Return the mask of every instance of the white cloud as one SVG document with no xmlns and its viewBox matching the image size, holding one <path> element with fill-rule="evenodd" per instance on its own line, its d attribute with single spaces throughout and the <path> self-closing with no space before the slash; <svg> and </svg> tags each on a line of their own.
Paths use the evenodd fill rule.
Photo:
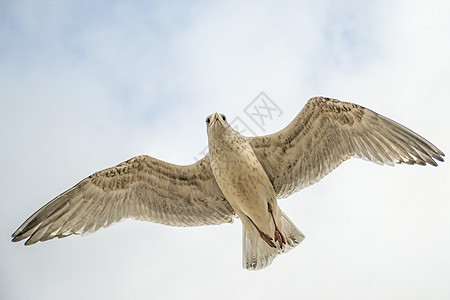
<svg viewBox="0 0 450 300">
<path fill-rule="evenodd" d="M 24 219 L 47 201 L 91 173 L 143 153 L 176 163 L 190 163 L 207 142 L 204 118 L 215 111 L 245 118 L 243 109 L 262 89 L 282 108 L 283 116 L 267 125 L 267 131 L 280 130 L 295 116 L 309 97 L 321 94 L 359 103 L 402 123 L 429 139 L 445 152 L 450 148 L 447 117 L 450 73 L 449 7 L 445 2 L 389 1 L 366 2 L 298 1 L 278 3 L 252 1 L 144 3 L 139 2 L 87 4 L 60 1 L 51 5 L 11 3 L 1 5 L 0 46 L 0 88 L 2 112 L 0 137 L 4 142 L 0 150 L 4 172 L 0 175 L 1 211 L 1 298 L 92 298 L 187 298 L 272 297 L 417 299 L 443 298 L 450 293 L 446 280 L 450 275 L 449 205 L 448 169 L 445 162 L 438 167 L 381 167 L 357 160 L 347 162 L 319 183 L 281 202 L 282 207 L 308 238 L 293 251 L 276 259 L 271 267 L 260 272 L 247 272 L 240 269 L 240 224 L 200 228 L 171 228 L 154 224 L 127 221 L 84 238 L 75 237 L 28 247 L 11 243 L 6 239 Z"/>
</svg>

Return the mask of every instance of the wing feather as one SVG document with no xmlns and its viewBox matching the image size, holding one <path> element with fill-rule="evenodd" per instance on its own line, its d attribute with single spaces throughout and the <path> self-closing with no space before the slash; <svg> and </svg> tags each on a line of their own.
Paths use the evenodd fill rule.
<svg viewBox="0 0 450 300">
<path fill-rule="evenodd" d="M 293 121 L 284 129 L 279 132 L 266 136 L 249 138 L 251 146 L 270 179 L 274 187 L 278 197 L 285 197 L 297 191 L 318 181 L 344 161 L 354 156 L 380 164 L 392 165 L 401 163 L 438 166 L 436 161 L 443 161 L 444 153 L 428 141 L 416 133 L 401 125 L 364 107 L 355 104 L 322 97 L 311 98 Z"/>
<path fill-rule="evenodd" d="M 111 168 L 106 169 L 93 174 L 42 207 L 20 226 L 12 236 L 14 242 L 29 238 L 24 244 L 28 245 L 58 237 L 62 238 L 70 235 L 96 231 L 127 218 L 153 222 L 176 226 L 193 226 L 219 224 L 226 222 L 232 222 L 235 213 L 221 192 L 212 174 L 208 155 L 194 164 L 185 166 L 173 165 L 148 156 L 138 156 Z"/>
</svg>

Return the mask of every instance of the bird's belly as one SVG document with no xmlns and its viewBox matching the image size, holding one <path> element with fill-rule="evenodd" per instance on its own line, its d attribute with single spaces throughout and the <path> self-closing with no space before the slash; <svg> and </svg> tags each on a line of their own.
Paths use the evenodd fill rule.
<svg viewBox="0 0 450 300">
<path fill-rule="evenodd" d="M 276 195 L 272 185 L 267 175 L 252 150 L 250 149 L 235 153 L 224 153 L 219 157 L 213 158 L 211 162 L 213 172 L 216 180 L 222 192 L 235 211 L 239 214 L 243 213 L 255 221 L 259 219 L 265 219 L 269 217 L 267 208 L 269 203 L 276 205 Z"/>
</svg>

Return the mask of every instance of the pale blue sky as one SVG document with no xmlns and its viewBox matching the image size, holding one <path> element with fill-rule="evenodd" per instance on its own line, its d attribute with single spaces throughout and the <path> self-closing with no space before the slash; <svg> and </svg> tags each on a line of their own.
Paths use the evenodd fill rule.
<svg viewBox="0 0 450 300">
<path fill-rule="evenodd" d="M 169 2 L 153 1 L 1 1 L 0 6 L 0 137 L 3 142 L 0 152 L 3 171 L 0 175 L 0 299 L 187 299 L 272 298 L 319 299 L 447 299 L 450 295 L 450 233 L 449 169 L 446 161 L 437 168 L 410 166 L 383 167 L 355 159 L 345 163 L 319 183 L 281 201 L 281 207 L 306 236 L 305 241 L 289 253 L 278 257 L 268 269 L 255 273 L 241 269 L 241 224 L 196 228 L 173 228 L 155 224 L 126 221 L 88 236 L 54 240 L 29 247 L 10 242 L 10 234 L 38 208 L 88 175 L 137 155 L 146 154 L 174 163 L 187 164 L 206 146 L 207 139 L 204 121 L 207 115 L 217 111 L 226 114 L 229 120 L 239 117 L 259 135 L 263 132 L 244 114 L 244 108 L 263 90 L 283 111 L 281 116 L 267 122 L 266 132 L 274 132 L 287 125 L 311 96 L 323 95 L 359 103 L 399 122 L 427 138 L 447 154 L 450 148 L 448 111 L 450 107 L 450 5 L 445 1 L 319 1 L 173 1 Z"/>
</svg>

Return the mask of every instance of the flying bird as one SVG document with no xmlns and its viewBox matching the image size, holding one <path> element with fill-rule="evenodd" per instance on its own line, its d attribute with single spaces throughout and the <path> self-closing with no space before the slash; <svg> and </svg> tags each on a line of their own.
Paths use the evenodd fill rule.
<svg viewBox="0 0 450 300">
<path fill-rule="evenodd" d="M 206 118 L 209 153 L 192 165 L 176 165 L 145 155 L 132 158 L 114 167 L 96 172 L 49 202 L 27 219 L 12 235 L 14 242 L 26 239 L 25 246 L 42 241 L 95 231 L 127 218 L 176 226 L 194 226 L 230 223 L 237 217 L 241 220 L 243 227 L 243 267 L 254 271 L 268 266 L 277 255 L 286 252 L 300 243 L 305 237 L 278 206 L 277 199 L 286 197 L 318 181 L 347 159 L 357 157 L 380 164 L 437 165 L 436 161 L 443 161 L 444 153 L 424 138 L 400 124 L 359 105 L 323 97 L 315 97 L 310 99 L 293 121 L 284 129 L 273 134 L 257 137 L 245 137 L 231 127 L 223 114 L 215 113 Z"/>
</svg>

